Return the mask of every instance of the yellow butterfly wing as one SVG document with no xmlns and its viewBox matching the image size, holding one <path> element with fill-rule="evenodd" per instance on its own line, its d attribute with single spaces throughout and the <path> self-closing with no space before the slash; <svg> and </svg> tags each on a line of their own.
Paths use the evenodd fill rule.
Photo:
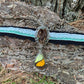
<svg viewBox="0 0 84 84">
<path fill-rule="evenodd" d="M 43 56 L 44 55 L 40 53 L 36 56 L 35 65 L 37 67 L 43 67 L 45 65 L 45 61 Z"/>
</svg>

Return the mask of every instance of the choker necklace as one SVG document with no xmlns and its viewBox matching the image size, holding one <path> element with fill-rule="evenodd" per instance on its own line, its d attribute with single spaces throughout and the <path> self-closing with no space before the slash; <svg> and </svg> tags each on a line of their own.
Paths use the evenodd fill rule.
<svg viewBox="0 0 84 84">
<path fill-rule="evenodd" d="M 33 28 L 21 27 L 7 26 L 0 26 L 0 34 L 12 34 L 26 37 L 33 38 L 34 38 L 37 43 L 39 44 L 40 48 L 39 47 L 39 52 L 36 57 L 35 60 L 35 66 L 39 68 L 43 68 L 45 65 L 45 61 L 44 56 L 42 52 L 42 49 L 45 44 L 49 42 L 47 41 L 54 43 L 59 44 L 57 43 L 64 44 L 75 44 L 80 45 L 80 44 L 84 45 L 84 34 L 80 33 L 71 33 L 65 32 L 53 31 L 49 31 L 47 27 L 43 26 L 38 27 L 36 30 Z"/>
</svg>

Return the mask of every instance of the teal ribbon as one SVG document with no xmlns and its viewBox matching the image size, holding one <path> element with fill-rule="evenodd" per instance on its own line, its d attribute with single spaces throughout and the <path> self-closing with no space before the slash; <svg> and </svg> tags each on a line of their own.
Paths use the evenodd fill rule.
<svg viewBox="0 0 84 84">
<path fill-rule="evenodd" d="M 53 40 L 58 40 L 71 41 L 80 42 L 84 42 L 84 35 L 79 34 L 75 34 L 65 33 L 56 33 L 52 32 L 51 34 L 50 32 L 50 38 L 48 39 Z"/>
<path fill-rule="evenodd" d="M 31 37 L 35 38 L 35 34 L 37 32 L 31 29 L 25 29 L 17 27 L 0 27 L 0 33 L 10 33 L 18 35 Z"/>
<path fill-rule="evenodd" d="M 74 34 L 66 33 L 62 33 L 50 32 L 49 35 L 49 40 L 58 40 L 62 41 L 60 40 L 69 41 L 82 42 L 84 42 L 84 35 L 80 34 Z M 29 29 L 25 28 L 27 29 L 16 27 L 0 27 L 0 33 L 9 33 L 18 35 L 31 37 L 35 38 L 36 32 L 35 30 Z"/>
</svg>

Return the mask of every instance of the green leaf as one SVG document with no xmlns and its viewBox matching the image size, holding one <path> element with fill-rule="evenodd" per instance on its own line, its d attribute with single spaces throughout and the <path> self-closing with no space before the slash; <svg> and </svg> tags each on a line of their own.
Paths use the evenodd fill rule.
<svg viewBox="0 0 84 84">
<path fill-rule="evenodd" d="M 12 82 L 12 84 L 17 84 L 14 82 Z"/>
<path fill-rule="evenodd" d="M 44 84 L 48 84 L 49 83 L 45 80 Z"/>
<path fill-rule="evenodd" d="M 6 81 L 3 82 L 6 83 L 13 81 L 10 79 L 9 79 Z"/>
<path fill-rule="evenodd" d="M 49 84 L 54 84 L 54 82 L 50 81 Z"/>
</svg>

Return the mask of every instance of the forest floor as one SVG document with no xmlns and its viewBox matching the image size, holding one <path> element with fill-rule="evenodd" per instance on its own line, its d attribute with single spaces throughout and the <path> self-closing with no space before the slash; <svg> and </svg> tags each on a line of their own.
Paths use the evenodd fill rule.
<svg viewBox="0 0 84 84">
<path fill-rule="evenodd" d="M 4 69 L 0 63 L 0 84 L 58 84 L 57 80 L 53 79 L 55 78 L 50 77 L 37 73 L 29 73 L 23 72 L 19 70 L 12 70 L 5 68 Z M 9 67 L 14 65 L 8 65 Z"/>
<path fill-rule="evenodd" d="M 75 80 L 77 84 L 83 84 L 84 82 L 84 75 L 82 74 L 84 70 L 83 67 L 84 69 L 84 53 L 83 55 L 84 47 L 82 46 L 66 45 L 56 45 L 49 43 L 48 46 L 45 46 L 44 50 L 47 54 L 48 55 L 52 57 L 50 58 L 47 57 L 48 61 L 47 63 L 49 63 L 47 69 L 46 67 L 46 71 L 44 73 L 45 75 L 44 75 L 38 72 L 42 72 L 39 69 L 37 73 L 35 70 L 38 70 L 34 68 L 33 67 L 35 66 L 31 64 L 33 63 L 32 61 L 36 55 L 37 51 L 36 47 L 36 43 L 29 40 L 23 40 L 14 38 L 10 38 L 6 36 L 3 37 L 5 38 L 1 37 L 0 38 L 0 58 L 2 58 L 3 58 L 3 60 L 1 59 L 0 62 L 2 62 L 4 65 L 4 62 L 8 61 L 6 59 L 7 55 L 10 58 L 10 57 L 18 59 L 19 58 L 23 64 L 22 66 L 24 66 L 24 70 L 23 71 L 15 68 L 15 65 L 18 69 L 19 63 L 13 60 L 14 61 L 16 65 L 13 64 L 12 62 L 10 63 L 11 60 L 9 59 L 8 64 L 4 66 L 0 64 L 0 84 L 60 84 L 64 82 L 67 82 L 64 84 L 74 84 L 73 79 L 74 80 Z M 27 13 L 29 12 L 32 16 L 36 14 L 36 15 L 40 14 L 40 12 L 32 12 L 35 14 L 31 14 L 28 9 L 28 8 L 33 10 L 31 11 L 35 11 L 34 10 L 33 8 L 37 9 L 39 11 L 39 8 L 32 7 L 30 6 L 27 7 L 23 5 L 23 6 L 18 5 L 16 4 L 12 6 L 15 6 L 13 10 L 12 7 L 11 9 L 12 5 L 7 6 L 7 7 L 3 5 L 1 13 L 3 12 L 2 19 L 1 17 L 0 20 L 0 24 L 6 25 L 10 24 L 8 25 L 20 26 L 24 26 L 28 27 L 32 24 L 34 20 L 34 26 L 36 25 L 37 27 L 36 20 L 38 20 L 38 19 L 30 17 L 27 18 L 26 15 L 28 15 Z M 49 13 L 50 15 L 53 14 L 53 16 L 56 18 L 54 21 L 52 16 L 52 23 L 56 23 L 56 21 L 55 20 L 58 22 L 59 18 L 54 14 L 53 13 L 50 12 L 47 14 L 48 11 L 41 9 L 40 10 L 45 11 L 42 13 L 47 15 L 46 16 L 41 18 L 41 20 L 45 22 L 46 21 L 48 20 L 48 22 L 50 21 L 49 18 L 51 19 L 51 17 L 47 17 Z M 71 25 L 82 31 L 84 30 L 84 20 L 77 20 L 77 21 L 69 23 Z M 57 76 L 58 74 L 58 78 L 54 79 L 51 75 L 56 73 Z M 21 13 L 23 14 L 23 18 L 22 15 L 19 19 L 17 18 Z M 59 25 L 60 23 L 57 23 L 56 28 L 57 26 L 59 30 Z M 17 7 L 17 11 L 20 13 L 17 13 L 15 7 L 18 6 L 20 7 Z M 15 17 L 11 19 L 12 16 L 11 14 L 13 14 L 13 17 L 15 14 Z M 63 73 L 61 72 L 59 72 L 61 67 Z M 76 75 L 72 74 L 75 73 L 78 72 L 78 74 Z M 7 13 L 8 14 L 4 14 L 5 12 L 2 11 L 6 11 Z M 45 76 L 49 73 L 50 76 Z M 9 14 L 9 11 L 12 12 L 10 15 Z M 27 72 L 29 71 L 34 71 L 36 72 Z M 9 10 L 6 9 L 8 6 Z M 79 72 L 80 70 L 81 74 L 79 74 Z M 4 1 L 5 3 L 5 0 L 1 0 Z M 11 17 L 7 18 L 10 16 L 11 15 Z M 73 32 L 73 29 L 69 29 L 72 30 Z M 51 25 L 53 26 L 54 25 L 50 24 Z M 60 29 L 61 31 L 62 29 L 62 28 Z M 5 16 L 8 15 L 7 17 Z M 43 20 L 46 19 L 45 21 Z M 31 21 L 32 23 L 29 22 Z M 63 55 L 60 54 L 62 53 Z M 8 0 L 10 1 L 12 0 Z M 24 12 L 25 10 L 25 14 Z M 4 15 L 5 17 L 3 17 Z M 22 20 L 21 18 L 22 16 Z M 70 71 L 70 75 L 69 73 Z M 65 75 L 65 79 L 64 77 Z M 71 83 L 72 81 L 73 83 Z M 20 9 L 21 8 L 23 9 Z M 22 11 L 19 11 L 20 10 Z M 47 22 L 46 23 L 47 25 Z M 83 83 L 80 83 L 81 82 Z"/>
</svg>

